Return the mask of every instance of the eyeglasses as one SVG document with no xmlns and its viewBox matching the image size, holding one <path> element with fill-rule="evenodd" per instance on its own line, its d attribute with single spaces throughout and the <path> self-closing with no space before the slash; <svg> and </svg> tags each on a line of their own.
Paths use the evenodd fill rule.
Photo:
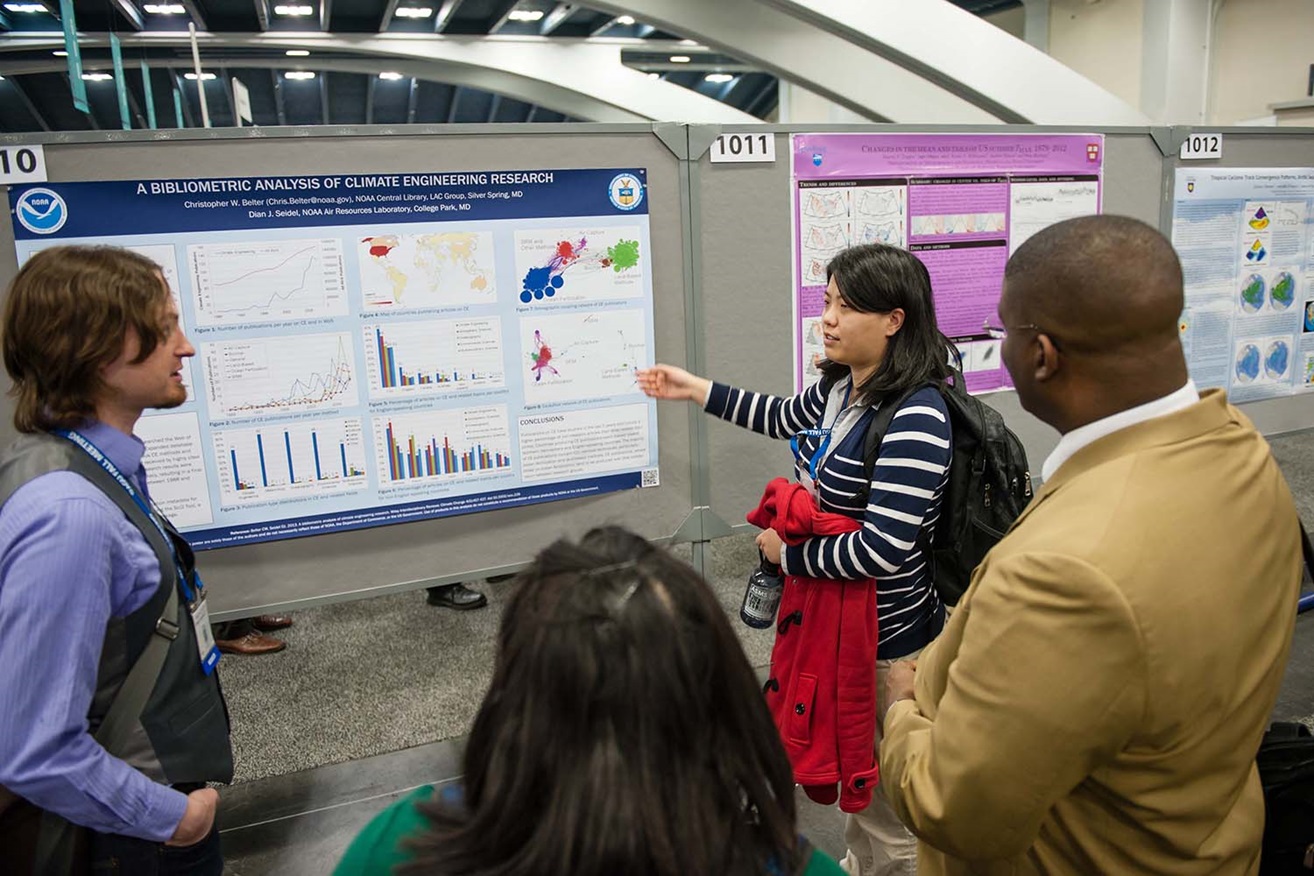
<svg viewBox="0 0 1314 876">
<path fill-rule="evenodd" d="M 983 330 L 991 339 L 998 340 L 1004 340 L 1008 335 L 1010 329 L 1002 325 L 993 325 L 987 320 L 983 322 Z M 1013 327 L 1013 331 L 1031 330 L 1037 333 L 1042 333 L 1043 329 L 1035 324 L 1024 324 Z"/>
</svg>

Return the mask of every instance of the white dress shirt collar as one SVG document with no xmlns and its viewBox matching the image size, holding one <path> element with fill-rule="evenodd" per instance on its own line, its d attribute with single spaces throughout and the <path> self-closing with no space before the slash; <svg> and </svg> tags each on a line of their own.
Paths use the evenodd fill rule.
<svg viewBox="0 0 1314 876">
<path fill-rule="evenodd" d="M 1196 385 L 1189 377 L 1184 386 L 1169 395 L 1084 425 L 1063 435 L 1058 444 L 1045 461 L 1042 468 L 1042 481 L 1049 481 L 1063 464 L 1081 449 L 1099 439 L 1139 423 L 1178 412 L 1198 402 L 1200 397 Z"/>
</svg>

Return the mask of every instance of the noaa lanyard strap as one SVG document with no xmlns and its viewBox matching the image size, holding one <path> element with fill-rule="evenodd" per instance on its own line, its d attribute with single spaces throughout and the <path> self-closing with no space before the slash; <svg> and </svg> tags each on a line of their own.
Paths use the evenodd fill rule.
<svg viewBox="0 0 1314 876">
<path fill-rule="evenodd" d="M 162 523 L 153 505 L 148 503 L 119 469 L 95 444 L 75 430 L 59 430 L 54 433 L 71 441 L 95 461 L 124 489 L 155 527 L 169 547 L 184 595 L 189 604 L 195 601 L 196 595 L 180 560 L 172 538 Z"/>
<path fill-rule="evenodd" d="M 822 427 L 803 430 L 790 438 L 791 449 L 797 459 L 800 454 L 799 436 L 818 437 L 822 440 L 807 463 L 810 476 L 815 483 L 817 476 L 817 466 L 824 458 L 832 439 L 833 428 L 848 405 L 852 384 L 851 382 L 845 390 L 843 399 L 830 427 Z M 822 415 L 824 423 L 824 409 Z"/>
</svg>

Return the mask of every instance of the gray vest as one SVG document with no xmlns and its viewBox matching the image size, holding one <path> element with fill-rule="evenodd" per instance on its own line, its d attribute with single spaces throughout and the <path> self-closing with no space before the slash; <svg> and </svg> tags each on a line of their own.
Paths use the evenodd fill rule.
<svg viewBox="0 0 1314 876">
<path fill-rule="evenodd" d="M 171 620 L 178 627 L 157 680 L 143 710 L 124 743 L 109 751 L 158 783 L 170 784 L 232 781 L 233 765 L 227 710 L 216 672 L 206 676 L 201 668 L 193 625 L 184 599 L 180 595 L 176 617 Z M 66 439 L 40 433 L 20 436 L 0 458 L 0 506 L 19 488 L 40 475 L 56 471 L 71 471 L 84 477 L 117 505 L 144 536 L 160 563 L 161 583 L 156 595 L 127 617 L 108 620 L 94 694 L 88 717 L 92 734 L 98 729 L 129 671 L 152 636 L 172 590 L 181 586 L 169 544 L 118 482 L 82 450 Z M 192 575 L 195 558 L 186 541 L 165 521 L 185 574 Z"/>
</svg>

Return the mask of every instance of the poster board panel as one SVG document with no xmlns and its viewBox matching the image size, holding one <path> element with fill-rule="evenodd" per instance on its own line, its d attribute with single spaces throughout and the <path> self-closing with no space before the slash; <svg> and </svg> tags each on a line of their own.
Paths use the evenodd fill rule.
<svg viewBox="0 0 1314 876">
<path fill-rule="evenodd" d="M 646 126 L 573 126 L 546 134 L 467 129 L 450 135 L 382 136 L 342 129 L 329 136 L 290 137 L 212 134 L 156 143 L 145 136 L 78 137 L 78 142 L 52 142 L 45 147 L 51 182 L 189 178 L 202 168 L 206 177 L 280 176 L 312 172 L 323 174 L 365 174 L 631 166 L 647 168 L 653 263 L 655 358 L 673 360 L 684 359 L 683 242 L 685 238 L 679 186 L 679 161 Z M 621 523 L 654 540 L 672 536 L 691 508 L 687 420 L 679 410 L 658 410 L 661 483 L 658 487 L 332 534 L 207 551 L 201 555 L 205 576 L 212 589 L 212 612 L 222 618 L 282 605 L 301 604 L 417 586 L 422 582 L 476 578 L 484 571 L 526 562 L 539 548 L 560 536 L 577 536 L 594 524 Z M 12 232 L 7 223 L 0 233 L 0 285 L 7 286 L 17 268 Z M 10 402 L 0 404 L 4 440 L 12 436 Z"/>
</svg>

